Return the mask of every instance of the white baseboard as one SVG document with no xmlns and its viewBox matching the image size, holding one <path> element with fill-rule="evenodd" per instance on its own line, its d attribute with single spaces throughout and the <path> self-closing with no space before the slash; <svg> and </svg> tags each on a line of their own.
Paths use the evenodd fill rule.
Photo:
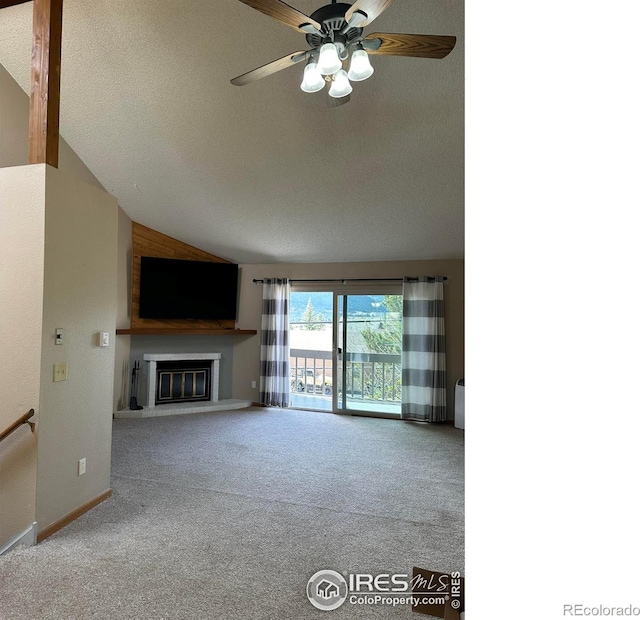
<svg viewBox="0 0 640 620">
<path fill-rule="evenodd" d="M 2 548 L 0 550 L 0 556 L 19 546 L 29 547 L 36 544 L 37 534 L 37 522 L 34 523 L 21 534 L 20 534 Z"/>
</svg>

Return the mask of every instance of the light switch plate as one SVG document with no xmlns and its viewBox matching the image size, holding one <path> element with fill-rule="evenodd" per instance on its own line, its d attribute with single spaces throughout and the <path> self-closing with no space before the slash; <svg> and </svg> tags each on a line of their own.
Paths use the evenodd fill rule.
<svg viewBox="0 0 640 620">
<path fill-rule="evenodd" d="M 54 363 L 54 374 L 53 381 L 55 382 L 66 381 L 67 379 L 68 363 Z"/>
</svg>

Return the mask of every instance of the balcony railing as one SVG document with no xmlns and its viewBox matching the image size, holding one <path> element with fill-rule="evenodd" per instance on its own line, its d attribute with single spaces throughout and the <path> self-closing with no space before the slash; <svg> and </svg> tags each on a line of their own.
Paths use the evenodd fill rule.
<svg viewBox="0 0 640 620">
<path fill-rule="evenodd" d="M 392 354 L 364 353 L 346 353 L 346 379 L 345 391 L 348 398 L 355 399 L 399 403 L 401 399 L 401 356 Z M 338 373 L 334 373 L 332 362 L 332 353 L 328 351 L 318 351 L 302 349 L 291 349 L 291 387 L 293 392 L 331 395 L 338 384 Z"/>
<path fill-rule="evenodd" d="M 290 349 L 291 388 L 292 392 L 332 395 L 333 391 L 334 380 L 333 375 L 332 352 L 326 351 L 299 349 Z"/>
<path fill-rule="evenodd" d="M 378 401 L 401 402 L 401 355 L 370 353 L 346 353 L 346 395 L 352 398 L 359 398 Z"/>
</svg>

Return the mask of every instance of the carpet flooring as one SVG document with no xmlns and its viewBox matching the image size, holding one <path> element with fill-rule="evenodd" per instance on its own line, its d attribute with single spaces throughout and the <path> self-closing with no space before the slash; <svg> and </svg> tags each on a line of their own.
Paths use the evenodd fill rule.
<svg viewBox="0 0 640 620">
<path fill-rule="evenodd" d="M 0 616 L 3 620 L 118 619 L 146 620 L 267 619 L 420 618 L 408 606 L 356 605 L 347 602 L 332 612 L 316 610 L 304 594 L 308 579 L 318 570 L 331 569 L 341 573 L 411 573 L 413 566 L 444 572 L 464 569 L 464 433 L 454 427 L 272 408 L 249 409 L 135 420 L 113 420 L 112 497 L 35 547 L 15 550 L 0 558 Z"/>
</svg>

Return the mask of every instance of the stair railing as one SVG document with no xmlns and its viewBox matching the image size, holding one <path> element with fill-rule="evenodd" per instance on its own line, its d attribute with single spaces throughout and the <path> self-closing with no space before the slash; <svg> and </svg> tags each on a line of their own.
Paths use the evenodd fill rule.
<svg viewBox="0 0 640 620">
<path fill-rule="evenodd" d="M 0 441 L 4 440 L 7 437 L 16 430 L 23 424 L 28 424 L 33 432 L 35 431 L 35 423 L 30 421 L 30 419 L 35 413 L 33 408 L 26 413 L 18 419 L 0 434 Z"/>
</svg>

